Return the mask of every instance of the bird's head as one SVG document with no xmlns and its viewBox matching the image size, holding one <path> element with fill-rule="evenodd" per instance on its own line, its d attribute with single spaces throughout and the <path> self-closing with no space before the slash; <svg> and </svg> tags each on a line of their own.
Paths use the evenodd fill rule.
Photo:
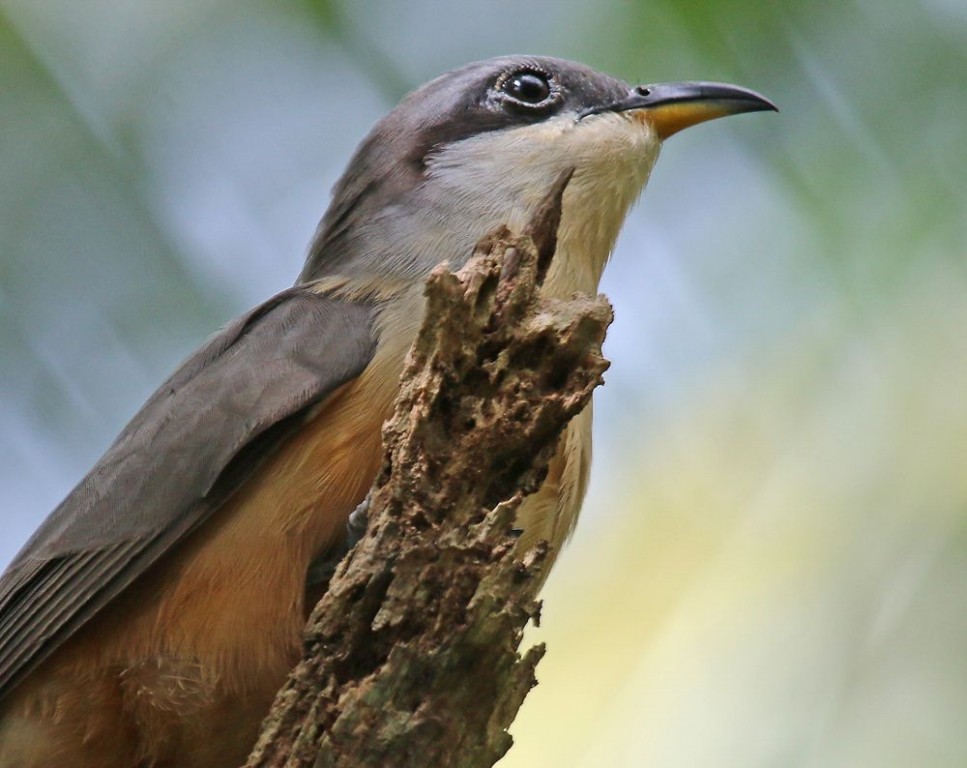
<svg viewBox="0 0 967 768">
<path fill-rule="evenodd" d="M 554 260 L 575 273 L 566 281 L 571 289 L 594 290 L 627 211 L 644 187 L 663 140 L 681 129 L 719 116 L 776 108 L 760 94 L 731 85 L 697 82 L 634 86 L 576 63 L 548 57 L 510 56 L 474 63 L 441 75 L 405 97 L 395 109 L 379 121 L 359 147 L 335 189 L 333 200 L 310 250 L 303 280 L 330 273 L 421 277 L 443 259 L 457 266 L 468 258 L 477 240 L 498 225 L 523 226 L 558 178 L 569 169 L 574 172 L 564 196 L 558 245 L 566 258 Z"/>
</svg>

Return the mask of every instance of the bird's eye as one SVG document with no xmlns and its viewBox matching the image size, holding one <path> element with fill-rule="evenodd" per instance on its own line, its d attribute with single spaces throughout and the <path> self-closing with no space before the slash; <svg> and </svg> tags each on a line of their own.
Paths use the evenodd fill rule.
<svg viewBox="0 0 967 768">
<path fill-rule="evenodd" d="M 533 106 L 541 105 L 552 96 L 552 87 L 547 76 L 543 73 L 531 70 L 526 70 L 511 74 L 501 83 L 500 88 L 508 97 L 524 105 Z"/>
</svg>

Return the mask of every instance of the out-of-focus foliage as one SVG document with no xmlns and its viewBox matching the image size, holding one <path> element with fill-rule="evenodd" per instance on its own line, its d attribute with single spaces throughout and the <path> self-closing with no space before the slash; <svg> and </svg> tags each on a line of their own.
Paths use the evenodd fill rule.
<svg viewBox="0 0 967 768">
<path fill-rule="evenodd" d="M 780 104 L 782 114 L 738 117 L 690 130 L 668 142 L 640 208 L 633 213 L 604 282 L 618 315 L 607 346 L 614 365 L 596 402 L 596 460 L 590 499 L 575 539 L 547 586 L 543 627 L 533 635 L 551 645 L 505 766 L 961 766 L 967 758 L 967 325 L 967 8 L 961 0 L 748 3 L 735 0 L 628 2 L 301 2 L 0 0 L 0 559 L 6 562 L 45 513 L 68 491 L 165 373 L 220 323 L 292 281 L 334 179 L 368 126 L 408 87 L 467 60 L 518 50 L 573 57 L 632 80 L 720 79 L 760 89 Z"/>
</svg>

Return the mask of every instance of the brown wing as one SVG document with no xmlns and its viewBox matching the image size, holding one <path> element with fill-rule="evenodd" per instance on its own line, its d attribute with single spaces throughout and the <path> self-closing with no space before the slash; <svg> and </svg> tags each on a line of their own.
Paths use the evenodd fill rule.
<svg viewBox="0 0 967 768">
<path fill-rule="evenodd" d="M 373 355 L 372 305 L 333 299 L 299 286 L 284 291 L 232 323 L 198 350 L 155 392 L 94 467 L 37 530 L 0 579 L 0 698 L 176 543 L 211 515 L 246 479 L 255 467 L 306 419 L 311 406 L 364 369 Z"/>
</svg>

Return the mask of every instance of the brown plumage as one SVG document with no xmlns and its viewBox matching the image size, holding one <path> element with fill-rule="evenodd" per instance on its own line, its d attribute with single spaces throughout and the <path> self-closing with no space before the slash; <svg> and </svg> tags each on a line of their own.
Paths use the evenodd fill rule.
<svg viewBox="0 0 967 768">
<path fill-rule="evenodd" d="M 0 766 L 42 766 L 239 765 L 274 694 L 297 657 L 306 610 L 303 599 L 307 568 L 314 557 L 343 537 L 346 518 L 370 487 L 380 459 L 380 425 L 392 400 L 373 401 L 380 388 L 372 385 L 389 373 L 372 366 L 317 405 L 308 423 L 289 437 L 207 521 L 137 578 L 137 588 L 122 592 L 44 662 L 0 706 Z"/>
</svg>

